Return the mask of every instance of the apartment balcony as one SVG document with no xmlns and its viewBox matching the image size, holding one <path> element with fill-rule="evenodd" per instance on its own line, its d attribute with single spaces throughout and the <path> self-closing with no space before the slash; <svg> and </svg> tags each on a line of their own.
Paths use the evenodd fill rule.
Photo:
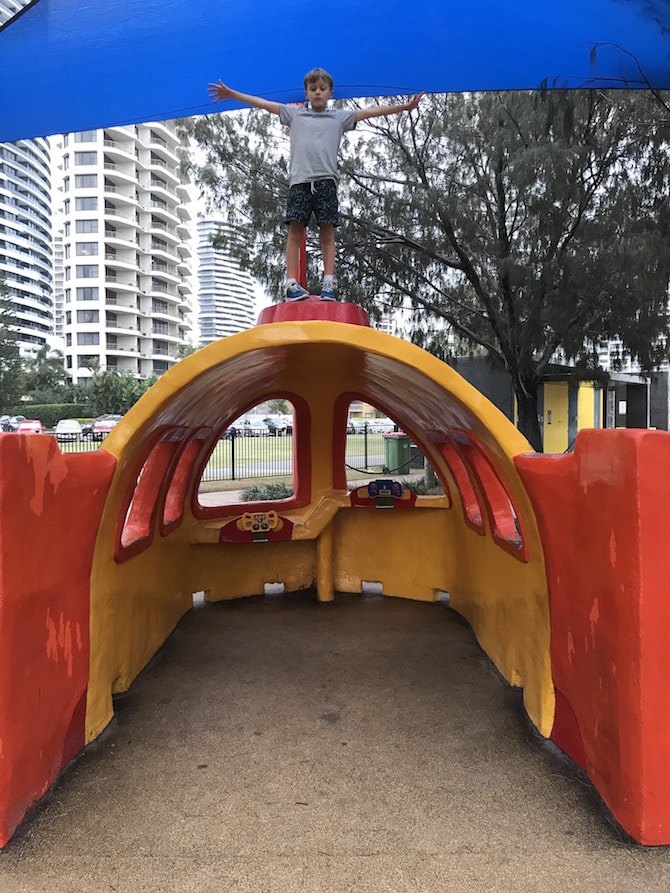
<svg viewBox="0 0 670 893">
<path fill-rule="evenodd" d="M 116 285 L 113 290 L 106 291 L 104 297 L 104 303 L 106 307 L 111 307 L 116 311 L 135 315 L 140 313 L 139 307 L 139 303 L 136 296 L 136 291 L 129 295 L 124 291 L 121 295 L 117 294 Z"/>
<path fill-rule="evenodd" d="M 123 226 L 114 231 L 107 229 L 104 232 L 104 238 L 106 246 L 119 249 L 125 249 L 132 248 L 132 250 L 137 250 L 137 241 L 136 239 L 137 231 L 135 226 Z"/>
<path fill-rule="evenodd" d="M 172 162 L 161 157 L 152 152 L 149 158 L 144 158 L 144 165 L 152 172 L 156 173 L 158 177 L 167 181 L 169 186 L 173 189 L 177 187 L 181 181 L 178 166 Z"/>
<path fill-rule="evenodd" d="M 114 204 L 118 207 L 130 207 L 137 208 L 139 204 L 134 188 L 131 189 L 128 185 L 109 182 L 106 177 L 103 187 L 105 195 L 114 195 Z"/>
<path fill-rule="evenodd" d="M 166 221 L 156 217 L 152 217 L 142 228 L 147 230 L 149 233 L 159 235 L 162 239 L 171 241 L 174 245 L 179 242 L 179 236 L 177 235 L 176 226 L 170 226 Z"/>
<path fill-rule="evenodd" d="M 110 252 L 105 255 L 105 260 L 106 276 L 112 276 L 126 273 L 126 279 L 121 278 L 121 281 L 126 281 L 127 277 L 136 275 L 138 268 L 138 261 L 133 251 L 132 257 L 129 251 L 122 254 Z"/>
<path fill-rule="evenodd" d="M 111 273 L 105 275 L 104 280 L 106 285 L 116 292 L 121 292 L 128 294 L 136 295 L 137 291 L 137 286 L 134 280 L 131 281 L 120 279 Z"/>
<path fill-rule="evenodd" d="M 104 220 L 125 226 L 137 226 L 135 214 L 132 205 L 137 205 L 137 202 L 119 202 L 119 197 L 115 195 L 114 204 L 110 205 L 106 204 L 104 210 Z M 117 203 L 123 206 L 117 208 Z"/>
<path fill-rule="evenodd" d="M 136 164 L 134 163 L 108 161 L 106 154 L 103 166 L 105 178 L 118 185 L 127 185 L 132 186 L 134 191 L 137 185 L 137 171 Z"/>
<path fill-rule="evenodd" d="M 132 356 L 137 357 L 140 353 L 137 341 L 132 342 L 120 343 L 108 342 L 106 346 L 106 353 L 111 355 L 126 356 Z"/>
<path fill-rule="evenodd" d="M 180 222 L 175 209 L 165 202 L 152 200 L 149 200 L 148 205 L 143 209 L 150 211 L 154 220 L 162 221 L 172 228 L 172 231 L 177 235 L 178 233 L 177 228 Z"/>
<path fill-rule="evenodd" d="M 108 138 L 108 132 L 105 130 L 105 138 L 103 142 L 105 157 L 116 163 L 123 164 L 136 164 L 135 148 L 134 141 L 128 139 L 127 134 L 123 134 L 123 137 L 118 139 Z"/>
</svg>

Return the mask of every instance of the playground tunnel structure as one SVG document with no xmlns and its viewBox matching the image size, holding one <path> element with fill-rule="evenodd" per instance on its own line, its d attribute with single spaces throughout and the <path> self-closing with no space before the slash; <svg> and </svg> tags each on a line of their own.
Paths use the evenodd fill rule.
<svg viewBox="0 0 670 893">
<path fill-rule="evenodd" d="M 370 328 L 361 308 L 310 300 L 266 309 L 255 328 L 200 349 L 162 377 L 129 412 L 95 453 L 62 454 L 53 438 L 11 435 L 0 438 L 0 837 L 2 846 L 70 760 L 105 729 L 113 717 L 112 694 L 126 690 L 202 591 L 210 602 L 262 593 L 267 584 L 281 583 L 288 592 L 315 586 L 320 601 L 331 602 L 336 592 L 356 593 L 372 581 L 388 596 L 432 601 L 449 592 L 451 606 L 468 620 L 481 646 L 510 685 L 520 687 L 530 721 L 588 773 L 614 817 L 635 840 L 647 844 L 670 843 L 670 781 L 664 768 L 670 753 L 670 729 L 665 692 L 670 660 L 663 635 L 670 617 L 663 564 L 670 482 L 670 435 L 651 431 L 582 431 L 568 456 L 537 456 L 509 420 L 452 369 L 415 346 Z M 294 406 L 294 494 L 286 500 L 250 505 L 203 505 L 197 497 L 201 473 L 222 432 L 253 405 L 282 397 Z M 419 445 L 441 481 L 444 496 L 417 496 L 398 481 L 380 479 L 348 491 L 344 464 L 348 406 L 356 398 L 380 407 Z"/>
</svg>

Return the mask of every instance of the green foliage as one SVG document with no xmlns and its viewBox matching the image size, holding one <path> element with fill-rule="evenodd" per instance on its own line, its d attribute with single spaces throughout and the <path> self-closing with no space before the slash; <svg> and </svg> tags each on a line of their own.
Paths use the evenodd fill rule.
<svg viewBox="0 0 670 893">
<path fill-rule="evenodd" d="M 289 415 L 291 412 L 291 408 L 287 400 L 280 398 L 276 398 L 268 401 L 269 410 L 271 414 Z"/>
<path fill-rule="evenodd" d="M 50 404 L 23 403 L 13 406 L 7 414 L 12 415 L 22 414 L 28 418 L 39 419 L 46 428 L 53 428 L 60 419 L 82 419 L 90 417 L 89 409 L 87 404 L 74 404 L 70 403 Z"/>
<path fill-rule="evenodd" d="M 444 490 L 438 481 L 434 486 L 428 487 L 425 477 L 415 479 L 400 479 L 403 487 L 414 492 L 418 495 L 444 495 Z"/>
<path fill-rule="evenodd" d="M 146 391 L 154 382 L 156 378 L 145 381 L 140 381 L 134 378 L 131 373 L 107 371 L 95 371 L 87 391 L 89 405 L 94 416 L 110 413 L 115 414 L 124 414 Z"/>
<path fill-rule="evenodd" d="M 469 349 L 487 353 L 507 370 L 517 399 L 520 428 L 536 448 L 541 448 L 537 411 L 538 385 L 557 353 L 575 362 L 580 375 L 591 377 L 597 367 L 597 345 L 617 336 L 645 370 L 655 368 L 667 355 L 669 338 L 667 304 L 670 269 L 670 174 L 667 123 L 646 91 L 552 91 L 438 95 L 426 97 L 417 113 L 372 119 L 360 127 L 365 137 L 351 136 L 344 144 L 340 198 L 343 225 L 338 232 L 338 291 L 377 317 L 384 307 L 410 307 L 412 337 L 445 358 Z M 285 233 L 281 224 L 286 188 L 287 139 L 272 115 L 255 111 L 197 119 L 186 125 L 205 153 L 205 164 L 191 166 L 194 177 L 214 205 L 224 206 L 240 227 L 241 239 L 229 247 L 259 280 L 280 295 Z M 313 252 L 307 257 L 319 264 L 320 252 Z"/>
<path fill-rule="evenodd" d="M 23 394 L 24 384 L 24 379 L 21 360 L 15 326 L 16 324 L 13 305 L 1 269 L 0 271 L 0 412 L 10 414 L 8 410 L 14 404 L 19 402 Z"/>
<path fill-rule="evenodd" d="M 269 483 L 267 484 L 255 484 L 242 491 L 241 498 L 242 502 L 271 501 L 286 499 L 293 495 L 293 491 L 291 487 L 283 483 Z"/>
<path fill-rule="evenodd" d="M 25 396 L 36 402 L 42 401 L 47 402 L 49 397 L 64 399 L 71 387 L 68 383 L 63 363 L 62 353 L 58 351 L 53 351 L 45 345 L 40 347 L 34 356 L 24 361 L 25 381 Z"/>
</svg>

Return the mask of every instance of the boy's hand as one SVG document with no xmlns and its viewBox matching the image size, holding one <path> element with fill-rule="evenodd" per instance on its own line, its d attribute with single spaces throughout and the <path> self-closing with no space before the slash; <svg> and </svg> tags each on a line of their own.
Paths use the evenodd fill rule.
<svg viewBox="0 0 670 893">
<path fill-rule="evenodd" d="M 220 80 L 216 83 L 210 83 L 208 87 L 208 92 L 213 101 L 217 102 L 224 99 L 230 99 L 233 95 L 233 91 Z"/>
<path fill-rule="evenodd" d="M 419 103 L 425 94 L 425 91 L 423 91 L 418 94 L 414 96 L 412 100 L 405 104 L 405 109 L 408 111 L 412 111 L 418 108 Z"/>
</svg>

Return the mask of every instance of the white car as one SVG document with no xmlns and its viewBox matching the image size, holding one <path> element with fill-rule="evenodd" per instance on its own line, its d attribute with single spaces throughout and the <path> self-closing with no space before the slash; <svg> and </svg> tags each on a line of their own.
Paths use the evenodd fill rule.
<svg viewBox="0 0 670 893">
<path fill-rule="evenodd" d="M 268 436 L 270 432 L 268 425 L 261 419 L 249 418 L 244 421 L 240 427 L 240 432 L 245 436 Z"/>
<path fill-rule="evenodd" d="M 368 427 L 368 430 L 372 433 L 393 433 L 396 428 L 396 424 L 390 418 L 379 418 L 370 420 Z"/>
<path fill-rule="evenodd" d="M 80 422 L 74 419 L 65 419 L 58 422 L 54 429 L 54 434 L 58 442 L 76 441 L 81 437 L 82 429 Z"/>
</svg>

